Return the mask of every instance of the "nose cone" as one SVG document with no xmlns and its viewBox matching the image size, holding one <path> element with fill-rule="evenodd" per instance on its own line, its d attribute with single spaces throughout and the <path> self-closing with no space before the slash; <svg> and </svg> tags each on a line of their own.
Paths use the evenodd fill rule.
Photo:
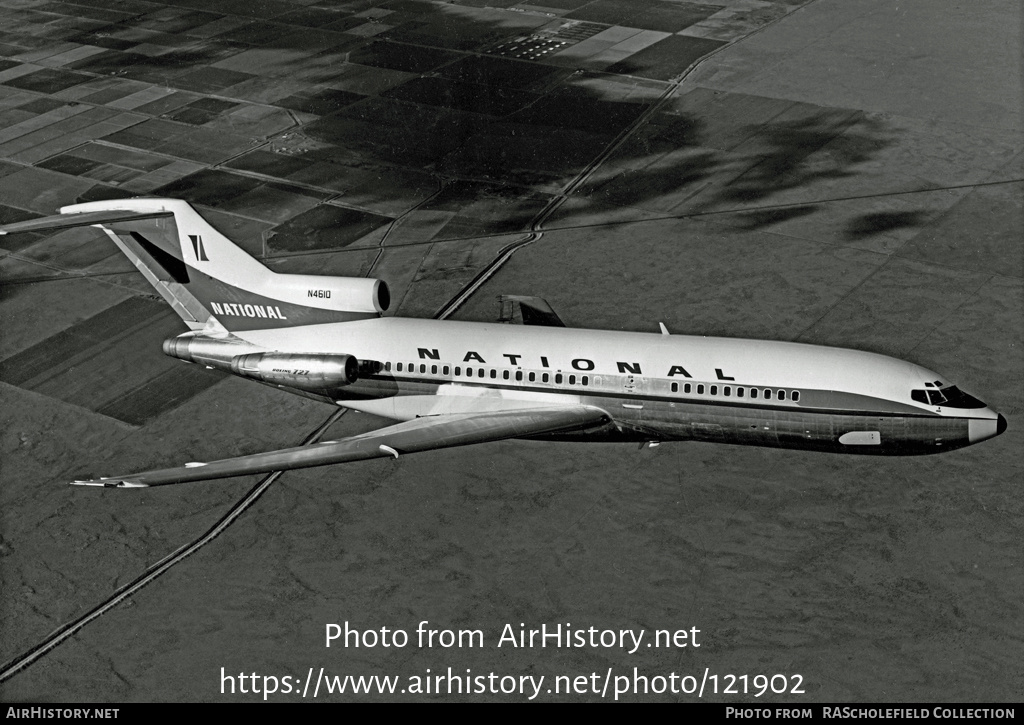
<svg viewBox="0 0 1024 725">
<path fill-rule="evenodd" d="M 972 419 L 968 421 L 968 435 L 970 443 L 976 443 L 994 437 L 1003 433 L 1007 427 L 1007 422 L 1004 416 L 1000 414 L 995 417 L 982 419 Z"/>
</svg>

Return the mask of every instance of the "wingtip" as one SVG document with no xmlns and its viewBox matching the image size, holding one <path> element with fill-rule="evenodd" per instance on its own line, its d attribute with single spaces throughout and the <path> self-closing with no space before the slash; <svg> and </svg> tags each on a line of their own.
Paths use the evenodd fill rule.
<svg viewBox="0 0 1024 725">
<path fill-rule="evenodd" d="M 74 480 L 67 485 L 111 488 L 141 488 L 148 487 L 148 485 L 140 482 L 114 478 L 102 478 L 93 480 Z"/>
</svg>

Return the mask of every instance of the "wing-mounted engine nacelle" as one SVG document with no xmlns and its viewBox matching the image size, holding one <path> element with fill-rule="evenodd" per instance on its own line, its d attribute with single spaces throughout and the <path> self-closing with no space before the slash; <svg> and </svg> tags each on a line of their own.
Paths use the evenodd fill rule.
<svg viewBox="0 0 1024 725">
<path fill-rule="evenodd" d="M 267 352 L 241 355 L 231 359 L 231 370 L 234 374 L 272 384 L 289 387 L 313 393 L 327 394 L 336 389 L 356 382 L 359 375 L 359 361 L 353 356 L 342 354 L 296 354 Z"/>
</svg>

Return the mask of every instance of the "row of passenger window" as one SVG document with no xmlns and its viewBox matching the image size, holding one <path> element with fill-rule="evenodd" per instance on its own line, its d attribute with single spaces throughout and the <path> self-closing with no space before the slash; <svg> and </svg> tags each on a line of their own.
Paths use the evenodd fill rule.
<svg viewBox="0 0 1024 725">
<path fill-rule="evenodd" d="M 774 397 L 781 402 L 789 399 L 796 403 L 800 398 L 800 391 L 788 391 L 784 389 L 773 390 L 769 388 L 763 389 L 713 385 L 707 386 L 702 383 L 693 384 L 689 383 L 683 383 L 682 388 L 684 394 L 691 394 L 695 386 L 697 395 L 704 395 L 707 390 L 712 397 L 720 394 L 725 397 L 730 397 L 745 398 L 749 391 L 749 398 L 754 399 L 761 397 L 767 401 Z M 670 389 L 674 393 L 679 393 L 681 383 L 673 382 Z"/>
<path fill-rule="evenodd" d="M 578 385 L 589 386 L 590 378 L 586 375 L 578 376 L 574 374 L 564 375 L 560 373 L 550 374 L 546 372 L 542 373 L 504 370 L 499 371 L 494 368 L 479 368 L 454 366 L 454 377 L 499 379 L 532 382 L 552 383 L 560 385 L 567 381 L 569 385 Z M 439 366 L 435 364 L 431 365 L 399 362 L 395 364 L 395 372 L 403 372 L 403 366 L 406 372 L 415 373 L 428 374 L 435 375 L 439 374 L 446 377 L 452 375 L 452 368 L 448 365 Z M 387 362 L 383 368 L 387 371 L 391 371 L 391 363 Z"/>
<path fill-rule="evenodd" d="M 567 380 L 569 385 L 589 386 L 590 380 L 588 375 L 578 376 L 574 374 L 524 372 L 520 370 L 512 371 L 505 369 L 500 371 L 494 368 L 481 368 L 454 366 L 454 377 L 514 380 L 518 382 L 537 382 L 560 385 Z M 800 391 L 777 390 L 713 385 L 671 382 L 671 392 L 689 394 L 705 395 L 707 390 L 711 396 L 718 396 L 744 398 L 749 394 L 750 399 L 762 398 L 768 401 L 774 397 L 781 401 L 789 399 L 796 403 L 800 398 Z M 448 376 L 452 375 L 452 367 L 448 365 L 406 363 L 398 362 L 394 368 L 396 372 L 402 372 L 426 374 Z M 383 366 L 386 371 L 392 371 L 392 364 L 388 362 Z"/>
</svg>

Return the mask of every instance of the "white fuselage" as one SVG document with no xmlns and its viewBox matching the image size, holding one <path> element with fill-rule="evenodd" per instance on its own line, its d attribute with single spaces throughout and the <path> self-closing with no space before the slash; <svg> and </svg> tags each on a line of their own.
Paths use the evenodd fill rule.
<svg viewBox="0 0 1024 725">
<path fill-rule="evenodd" d="M 985 405 L 954 408 L 913 400 L 912 390 L 947 386 L 939 375 L 915 364 L 868 352 L 787 342 L 431 320 L 388 317 L 350 322 L 235 333 L 263 349 L 299 353 L 346 354 L 378 365 L 356 384 L 339 389 L 336 404 L 401 421 L 429 415 L 506 410 L 549 404 L 581 404 L 599 406 L 608 412 L 618 428 L 604 439 L 653 440 L 692 439 L 862 453 L 929 453 L 959 447 L 998 434 L 999 416 Z"/>
</svg>

